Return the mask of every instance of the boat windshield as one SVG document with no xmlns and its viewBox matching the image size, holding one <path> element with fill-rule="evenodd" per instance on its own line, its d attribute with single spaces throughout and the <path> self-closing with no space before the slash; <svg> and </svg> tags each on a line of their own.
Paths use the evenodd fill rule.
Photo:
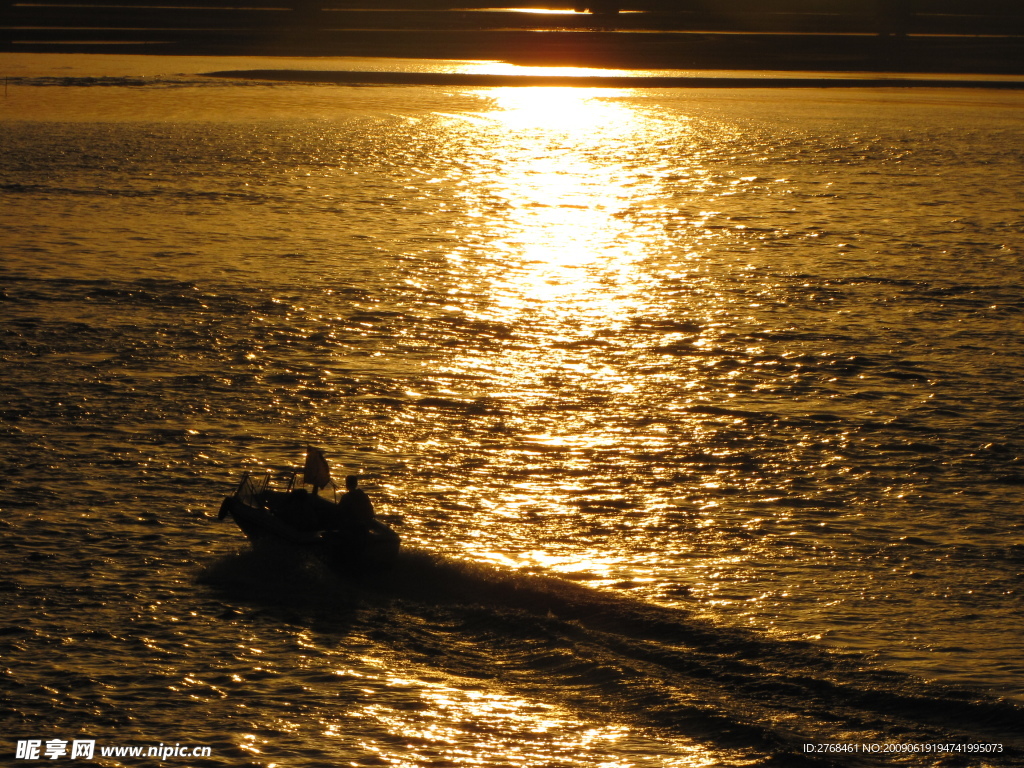
<svg viewBox="0 0 1024 768">
<path fill-rule="evenodd" d="M 266 491 L 280 491 L 289 492 L 295 489 L 312 487 L 304 483 L 305 479 L 302 472 L 292 472 L 273 479 L 272 473 L 268 471 L 263 475 L 254 475 L 248 472 L 244 473 L 234 494 L 235 498 L 241 502 L 251 507 L 258 507 L 263 506 L 259 496 Z M 319 495 L 337 504 L 341 489 L 330 479 L 327 485 L 319 490 Z"/>
<path fill-rule="evenodd" d="M 269 472 L 262 476 L 254 476 L 247 471 L 243 476 L 234 494 L 237 499 L 244 504 L 251 507 L 259 507 L 259 496 L 263 491 L 267 490 L 270 484 L 271 476 Z"/>
</svg>

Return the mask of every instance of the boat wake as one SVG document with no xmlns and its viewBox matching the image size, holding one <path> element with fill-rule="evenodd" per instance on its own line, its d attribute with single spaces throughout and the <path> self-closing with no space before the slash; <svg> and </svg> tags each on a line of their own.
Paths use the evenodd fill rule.
<svg viewBox="0 0 1024 768">
<path fill-rule="evenodd" d="M 864 656 L 837 653 L 805 642 L 774 639 L 744 629 L 719 626 L 680 609 L 653 606 L 555 578 L 522 574 L 487 565 L 455 561 L 422 551 L 404 551 L 393 571 L 360 580 L 343 579 L 281 547 L 225 558 L 207 569 L 201 580 L 239 596 L 288 607 L 320 623 L 329 615 L 400 656 L 456 676 L 480 679 L 540 700 L 553 700 L 577 710 L 713 743 L 716 747 L 749 756 L 762 765 L 1024 765 L 1024 708 L 1011 702 L 873 667 Z M 1001 745 L 1001 753 L 964 755 L 912 753 L 821 755 L 806 752 L 806 745 L 824 743 L 871 745 Z"/>
</svg>

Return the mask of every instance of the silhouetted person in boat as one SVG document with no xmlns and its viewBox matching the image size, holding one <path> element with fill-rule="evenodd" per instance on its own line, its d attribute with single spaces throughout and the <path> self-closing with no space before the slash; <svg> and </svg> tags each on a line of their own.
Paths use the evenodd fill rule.
<svg viewBox="0 0 1024 768">
<path fill-rule="evenodd" d="M 347 492 L 339 499 L 337 504 L 330 504 L 331 510 L 322 537 L 329 546 L 329 554 L 338 567 L 358 574 L 376 556 L 380 556 L 381 546 L 380 524 L 376 521 L 373 506 L 365 492 L 358 488 L 358 476 L 353 475 L 346 477 Z M 384 546 L 388 545 L 390 541 L 384 540 Z"/>
<path fill-rule="evenodd" d="M 328 532 L 333 532 L 355 543 L 362 543 L 369 534 L 369 530 L 374 521 L 374 512 L 373 507 L 366 493 L 358 488 L 358 476 L 351 475 L 345 478 L 347 492 L 342 495 L 325 525 Z"/>
<path fill-rule="evenodd" d="M 348 475 L 345 480 L 347 491 L 338 502 L 344 517 L 352 520 L 368 528 L 374 521 L 374 511 L 373 506 L 368 496 L 363 490 L 358 488 L 358 475 Z"/>
</svg>

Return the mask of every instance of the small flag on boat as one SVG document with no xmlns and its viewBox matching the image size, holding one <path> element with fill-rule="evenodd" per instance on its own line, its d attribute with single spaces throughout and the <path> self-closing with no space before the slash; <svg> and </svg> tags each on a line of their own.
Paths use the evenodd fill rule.
<svg viewBox="0 0 1024 768">
<path fill-rule="evenodd" d="M 329 466 L 323 454 L 319 449 L 312 447 L 307 447 L 307 453 L 303 473 L 305 483 L 313 485 L 318 490 L 326 486 L 331 480 Z"/>
</svg>

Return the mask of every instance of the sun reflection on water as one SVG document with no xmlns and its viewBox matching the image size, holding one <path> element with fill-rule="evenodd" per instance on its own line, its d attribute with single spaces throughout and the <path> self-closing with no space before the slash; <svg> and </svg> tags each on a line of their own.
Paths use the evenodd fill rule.
<svg viewBox="0 0 1024 768">
<path fill-rule="evenodd" d="M 611 99 L 617 92 L 567 88 L 506 88 L 487 92 L 495 107 L 488 114 L 499 129 L 493 135 L 492 149 L 500 172 L 488 173 L 475 181 L 501 202 L 500 213 L 478 222 L 501 260 L 501 270 L 494 275 L 492 312 L 505 321 L 525 313 L 555 311 L 607 321 L 626 312 L 643 279 L 634 264 L 644 256 L 644 244 L 635 237 L 635 225 L 625 213 L 638 195 L 615 153 L 615 146 L 642 129 L 642 121 L 633 108 Z M 563 317 L 562 330 L 572 330 Z"/>
<path fill-rule="evenodd" d="M 471 133 L 470 145 L 477 151 L 462 187 L 467 214 L 463 221 L 465 245 L 449 254 L 453 270 L 489 301 L 468 311 L 474 322 L 496 323 L 513 330 L 518 342 L 505 345 L 497 357 L 492 350 L 463 351 L 440 362 L 443 371 L 455 376 L 484 376 L 490 383 L 488 396 L 508 405 L 511 439 L 489 451 L 487 471 L 529 475 L 477 500 L 481 514 L 492 520 L 513 520 L 537 514 L 547 527 L 524 532 L 523 550 L 511 557 L 495 550 L 485 522 L 479 536 L 465 537 L 461 544 L 472 557 L 530 569 L 547 569 L 617 583 L 629 568 L 626 554 L 609 556 L 554 544 L 551 551 L 528 544 L 537 535 L 552 541 L 569 536 L 580 518 L 582 500 L 594 492 L 590 478 L 601 455 L 613 455 L 625 442 L 646 450 L 659 450 L 669 437 L 662 433 L 639 437 L 626 425 L 606 423 L 579 406 L 597 398 L 638 399 L 659 379 L 640 374 L 626 362 L 630 352 L 604 340 L 641 317 L 658 313 L 648 298 L 661 275 L 652 267 L 673 245 L 669 234 L 645 213 L 666 205 L 661 173 L 653 174 L 645 156 L 645 138 L 665 129 L 637 100 L 619 98 L 629 91 L 542 87 L 489 89 L 478 94 L 487 106 L 470 122 L 451 115 L 453 131 Z M 472 494 L 471 478 L 463 478 L 456 495 Z M 685 136 L 687 120 L 678 118 L 672 130 Z M 549 405 L 565 400 L 567 409 L 543 412 Z"/>
<path fill-rule="evenodd" d="M 488 96 L 494 101 L 497 111 L 490 113 L 490 117 L 516 129 L 543 129 L 551 132 L 568 130 L 589 133 L 604 133 L 610 130 L 628 128 L 636 122 L 636 113 L 629 105 L 611 99 L 629 93 L 621 89 L 589 89 L 570 87 L 523 87 L 496 88 L 489 91 Z M 544 74 L 555 74 L 545 69 Z M 584 138 L 578 134 L 573 138 Z"/>
</svg>

